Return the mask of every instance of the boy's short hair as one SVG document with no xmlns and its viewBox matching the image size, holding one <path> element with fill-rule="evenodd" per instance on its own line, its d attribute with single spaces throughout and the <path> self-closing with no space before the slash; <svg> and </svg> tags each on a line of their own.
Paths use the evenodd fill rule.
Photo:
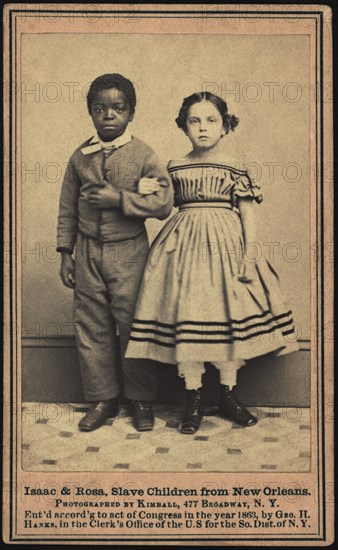
<svg viewBox="0 0 338 550">
<path fill-rule="evenodd" d="M 115 88 L 119 90 L 124 93 L 128 102 L 130 109 L 132 115 L 135 111 L 136 101 L 136 96 L 135 89 L 131 81 L 116 72 L 111 74 L 105 74 L 96 78 L 91 84 L 87 96 L 87 107 L 90 114 L 91 105 L 95 98 L 97 94 L 107 89 Z"/>
</svg>

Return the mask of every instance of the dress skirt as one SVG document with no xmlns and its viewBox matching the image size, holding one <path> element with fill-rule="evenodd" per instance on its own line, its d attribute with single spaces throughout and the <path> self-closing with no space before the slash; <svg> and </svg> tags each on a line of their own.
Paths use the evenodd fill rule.
<svg viewBox="0 0 338 550">
<path fill-rule="evenodd" d="M 291 311 L 287 308 L 284 295 L 280 287 L 278 275 L 270 264 L 262 255 L 255 264 L 255 271 L 252 283 L 239 282 L 238 274 L 244 248 L 241 220 L 237 211 L 216 203 L 213 207 L 202 203 L 183 206 L 166 224 L 153 243 L 145 270 L 137 304 L 126 357 L 145 358 L 165 363 L 175 364 L 186 361 L 198 361 L 202 362 L 244 360 L 272 352 L 281 355 L 298 349 Z"/>
</svg>

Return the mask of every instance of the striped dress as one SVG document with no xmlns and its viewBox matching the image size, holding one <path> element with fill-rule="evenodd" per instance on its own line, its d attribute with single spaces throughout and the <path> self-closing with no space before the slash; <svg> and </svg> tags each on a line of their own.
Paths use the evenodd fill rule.
<svg viewBox="0 0 338 550">
<path fill-rule="evenodd" d="M 252 182 L 247 172 L 228 165 L 208 162 L 191 164 L 182 162 L 169 168 L 175 192 L 175 204 L 180 209 L 165 225 L 152 245 L 140 290 L 126 356 L 132 358 L 146 358 L 160 362 L 174 364 L 185 361 L 197 361 L 201 362 L 245 360 L 271 352 L 281 355 L 298 349 L 291 312 L 286 305 L 276 271 L 262 255 L 256 263 L 253 281 L 245 284 L 238 279 L 238 271 L 244 248 L 242 227 L 237 204 L 239 197 L 249 197 L 259 203 L 262 199 L 259 186 Z"/>
</svg>

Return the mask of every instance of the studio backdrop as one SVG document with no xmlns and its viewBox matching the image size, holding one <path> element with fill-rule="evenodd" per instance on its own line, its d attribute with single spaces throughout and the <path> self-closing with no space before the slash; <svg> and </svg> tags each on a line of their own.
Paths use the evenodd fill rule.
<svg viewBox="0 0 338 550">
<path fill-rule="evenodd" d="M 285 404 L 303 406 L 309 405 L 310 372 L 310 264 L 311 258 L 310 213 L 310 140 L 314 130 L 310 128 L 310 101 L 315 89 L 311 86 L 309 37 L 302 35 L 211 35 L 179 34 L 175 35 L 93 34 L 72 34 L 26 35 L 22 41 L 21 107 L 22 252 L 23 272 L 22 295 L 23 401 L 56 401 L 83 400 L 77 362 L 72 315 L 72 291 L 62 285 L 59 275 L 60 258 L 56 251 L 56 228 L 60 190 L 67 161 L 76 147 L 94 134 L 86 103 L 86 93 L 92 80 L 103 73 L 118 72 L 133 81 L 137 95 L 136 113 L 131 126 L 132 133 L 150 145 L 164 162 L 183 156 L 189 151 L 189 141 L 174 123 L 183 98 L 197 91 L 212 91 L 227 100 L 229 111 L 240 119 L 238 127 L 223 139 L 224 159 L 236 159 L 239 167 L 246 165 L 263 187 L 264 201 L 255 207 L 258 230 L 257 244 L 251 248 L 253 257 L 264 254 L 276 269 L 294 315 L 300 351 L 280 359 L 268 357 L 250 362 L 240 373 L 242 396 L 246 397 L 246 389 L 255 377 L 255 391 L 249 394 L 253 404 Z M 163 368 L 160 375 L 168 381 L 166 395 L 168 400 L 177 381 L 174 367 Z M 164 222 L 150 219 L 147 223 L 150 240 L 155 237 Z"/>
</svg>

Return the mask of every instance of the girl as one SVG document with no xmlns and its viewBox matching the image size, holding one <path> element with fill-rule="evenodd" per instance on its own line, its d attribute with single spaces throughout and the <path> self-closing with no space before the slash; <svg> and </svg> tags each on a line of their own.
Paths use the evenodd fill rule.
<svg viewBox="0 0 338 550">
<path fill-rule="evenodd" d="M 194 434 L 198 429 L 202 419 L 201 387 L 205 361 L 211 363 L 219 370 L 221 387 L 219 415 L 242 426 L 253 426 L 258 421 L 238 400 L 232 386 L 236 384 L 237 370 L 249 359 L 274 351 L 279 355 L 296 350 L 293 322 L 280 291 L 278 277 L 271 265 L 263 257 L 255 262 L 250 256 L 250 244 L 256 243 L 253 202 L 261 203 L 262 198 L 259 186 L 252 182 L 247 172 L 225 159 L 221 147 L 221 139 L 238 125 L 238 118 L 228 114 L 227 105 L 223 99 L 209 92 L 200 92 L 185 98 L 176 121 L 192 143 L 192 150 L 180 160 L 170 162 L 168 168 L 175 189 L 175 204 L 180 209 L 167 223 L 154 241 L 144 274 L 126 356 L 177 364 L 179 375 L 185 379 L 187 398 L 187 409 L 180 429 L 181 433 Z"/>
</svg>

